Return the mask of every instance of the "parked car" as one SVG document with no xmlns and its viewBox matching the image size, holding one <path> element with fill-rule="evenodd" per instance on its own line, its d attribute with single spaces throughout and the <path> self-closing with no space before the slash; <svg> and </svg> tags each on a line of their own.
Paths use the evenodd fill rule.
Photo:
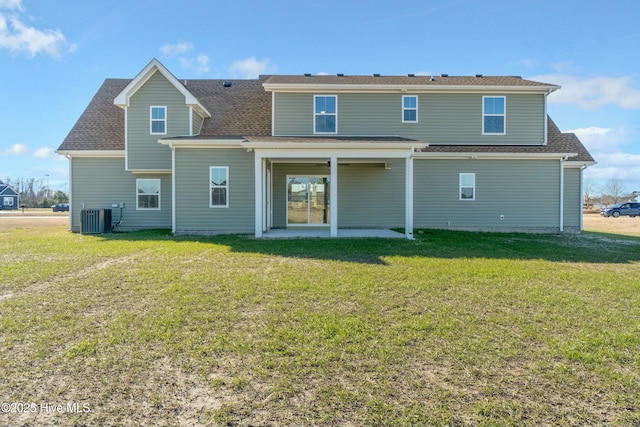
<svg viewBox="0 0 640 427">
<path fill-rule="evenodd" d="M 52 211 L 55 212 L 68 212 L 69 210 L 69 204 L 57 204 L 53 206 L 52 207 Z"/>
<path fill-rule="evenodd" d="M 611 216 L 616 218 L 623 215 L 629 216 L 631 217 L 640 216 L 640 203 L 632 202 L 626 202 L 622 203 L 619 203 L 609 207 L 605 207 L 601 209 L 600 214 L 606 217 L 610 217 Z"/>
</svg>

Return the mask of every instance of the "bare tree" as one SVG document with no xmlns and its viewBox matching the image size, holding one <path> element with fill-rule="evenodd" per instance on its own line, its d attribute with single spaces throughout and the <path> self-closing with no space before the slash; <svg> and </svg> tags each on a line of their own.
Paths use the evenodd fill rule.
<svg viewBox="0 0 640 427">
<path fill-rule="evenodd" d="M 612 178 L 604 185 L 603 196 L 603 200 L 605 196 L 613 203 L 618 203 L 624 201 L 628 198 L 628 193 L 620 181 L 616 178 Z"/>
<path fill-rule="evenodd" d="M 583 201 L 585 208 L 589 209 L 592 208 L 597 198 L 597 185 L 592 181 L 588 180 L 583 183 Z"/>
</svg>

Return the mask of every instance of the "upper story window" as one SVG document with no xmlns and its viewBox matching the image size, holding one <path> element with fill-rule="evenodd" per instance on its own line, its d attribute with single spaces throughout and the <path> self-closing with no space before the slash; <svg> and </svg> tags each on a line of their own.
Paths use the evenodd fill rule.
<svg viewBox="0 0 640 427">
<path fill-rule="evenodd" d="M 136 179 L 137 193 L 137 210 L 143 209 L 156 210 L 160 209 L 160 179 Z"/>
<path fill-rule="evenodd" d="M 329 134 L 333 134 L 337 133 L 337 95 L 314 95 L 314 134 L 321 134 L 325 133 Z"/>
<path fill-rule="evenodd" d="M 229 168 L 226 166 L 212 166 L 210 169 L 210 207 L 229 207 L 228 193 L 229 185 Z"/>
<path fill-rule="evenodd" d="M 14 205 L 14 201 L 13 197 L 4 197 L 4 206 L 12 206 Z"/>
<path fill-rule="evenodd" d="M 418 97 L 414 95 L 403 95 L 402 98 L 402 123 L 418 123 Z"/>
<path fill-rule="evenodd" d="M 459 173 L 459 200 L 475 200 L 475 173 Z"/>
<path fill-rule="evenodd" d="M 504 135 L 506 132 L 505 126 L 506 112 L 506 101 L 504 96 L 483 96 L 483 134 L 499 134 Z"/>
<path fill-rule="evenodd" d="M 153 134 L 163 135 L 167 133 L 167 106 L 150 106 L 150 133 Z"/>
</svg>

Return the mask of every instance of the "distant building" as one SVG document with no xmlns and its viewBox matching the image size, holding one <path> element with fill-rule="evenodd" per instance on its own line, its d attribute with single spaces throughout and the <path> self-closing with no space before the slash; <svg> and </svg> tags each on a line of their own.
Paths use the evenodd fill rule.
<svg viewBox="0 0 640 427">
<path fill-rule="evenodd" d="M 1 181 L 0 182 L 0 210 L 11 210 L 18 209 L 19 203 L 18 204 L 19 198 L 18 193 L 9 186 Z"/>
</svg>

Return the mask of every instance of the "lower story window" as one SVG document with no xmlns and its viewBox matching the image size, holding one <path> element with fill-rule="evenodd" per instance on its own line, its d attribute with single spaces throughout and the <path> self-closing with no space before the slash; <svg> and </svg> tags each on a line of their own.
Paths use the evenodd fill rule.
<svg viewBox="0 0 640 427">
<path fill-rule="evenodd" d="M 229 205 L 228 193 L 229 185 L 228 166 L 212 166 L 210 169 L 210 207 L 228 207 Z"/>
<path fill-rule="evenodd" d="M 459 200 L 475 200 L 475 173 L 459 173 Z"/>
<path fill-rule="evenodd" d="M 145 209 L 156 210 L 160 209 L 160 187 L 161 189 L 160 179 L 136 179 L 137 189 L 137 209 Z"/>
</svg>

